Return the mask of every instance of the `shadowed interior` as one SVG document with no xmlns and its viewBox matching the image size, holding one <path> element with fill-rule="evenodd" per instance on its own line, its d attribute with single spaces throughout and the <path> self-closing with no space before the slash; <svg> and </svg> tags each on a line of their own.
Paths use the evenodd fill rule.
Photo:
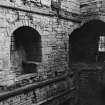
<svg viewBox="0 0 105 105">
<path fill-rule="evenodd" d="M 15 67 L 22 69 L 23 73 L 30 73 L 34 71 L 35 71 L 37 64 L 36 66 L 36 62 L 41 62 L 42 55 L 41 46 L 41 37 L 39 33 L 34 29 L 30 27 L 26 26 L 22 26 L 24 27 L 21 27 L 14 31 L 12 38 L 11 53 L 11 57 L 12 55 L 11 59 L 13 63 L 14 61 L 13 65 L 15 65 Z"/>
</svg>

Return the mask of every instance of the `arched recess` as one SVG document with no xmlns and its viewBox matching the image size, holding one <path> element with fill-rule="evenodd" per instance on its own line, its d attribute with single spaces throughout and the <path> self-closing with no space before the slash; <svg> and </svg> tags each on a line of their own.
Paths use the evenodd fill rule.
<svg viewBox="0 0 105 105">
<path fill-rule="evenodd" d="M 105 61 L 105 23 L 103 21 L 95 19 L 96 20 L 91 20 L 79 28 L 73 31 L 69 37 L 69 46 L 70 44 L 69 56 L 70 62 L 83 62 L 88 63 L 103 62 Z"/>
<path fill-rule="evenodd" d="M 29 73 L 33 73 L 37 71 L 36 66 L 37 68 L 37 63 L 40 62 L 41 62 L 42 55 L 41 44 L 41 37 L 39 33 L 33 28 L 28 26 L 24 26 L 20 27 L 14 31 L 12 36 L 11 37 L 11 48 L 10 52 L 11 56 L 11 62 L 13 69 L 15 69 L 14 71 L 18 73 L 16 74 L 26 73 L 24 74 Z"/>
</svg>

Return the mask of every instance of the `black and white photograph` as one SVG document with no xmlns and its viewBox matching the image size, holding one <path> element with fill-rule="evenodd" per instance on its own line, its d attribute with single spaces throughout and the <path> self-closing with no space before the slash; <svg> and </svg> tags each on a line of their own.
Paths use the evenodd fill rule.
<svg viewBox="0 0 105 105">
<path fill-rule="evenodd" d="M 0 105 L 105 105 L 105 0 L 0 0 Z"/>
</svg>

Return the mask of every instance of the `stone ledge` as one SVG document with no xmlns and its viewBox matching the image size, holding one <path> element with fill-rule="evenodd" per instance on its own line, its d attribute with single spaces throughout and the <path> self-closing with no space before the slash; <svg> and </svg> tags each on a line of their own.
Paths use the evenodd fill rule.
<svg viewBox="0 0 105 105">
<path fill-rule="evenodd" d="M 69 95 L 69 99 L 72 97 L 72 93 L 71 92 L 76 89 L 74 88 L 67 90 L 66 91 L 54 96 L 49 98 L 46 100 L 44 100 L 38 103 L 32 104 L 33 105 L 37 105 L 35 104 L 40 105 L 52 100 L 57 99 L 60 97 L 62 97 L 67 94 L 71 93 L 70 97 Z M 65 99 L 64 102 L 66 101 Z"/>
<path fill-rule="evenodd" d="M 39 82 L 32 84 L 27 85 L 17 89 L 15 89 L 11 91 L 2 93 L 1 95 L 0 93 L 0 101 L 5 99 L 9 97 L 10 97 L 23 93 L 25 91 L 29 91 L 33 89 L 34 89 L 45 86 L 46 85 L 56 82 L 61 81 L 64 79 L 66 79 L 66 78 L 68 74 L 67 73 L 62 76 L 58 77 L 57 77 L 53 79 L 51 79 L 41 82 Z"/>
<path fill-rule="evenodd" d="M 57 11 L 52 11 L 51 8 L 43 8 L 33 7 L 29 7 L 22 5 L 24 6 L 20 6 L 10 3 L 6 3 L 2 1 L 0 3 L 0 7 L 6 8 L 9 9 L 13 9 L 18 11 L 22 11 L 30 13 L 33 13 L 41 15 L 50 16 L 57 16 Z M 70 12 L 64 11 L 62 8 L 60 11 L 60 17 L 59 18 L 66 20 L 70 21 L 68 20 L 76 22 L 81 22 L 81 18 L 80 20 L 81 15 L 79 14 L 78 14 Z M 75 16 L 73 15 L 75 14 Z"/>
<path fill-rule="evenodd" d="M 1 1 L 0 3 L 0 7 L 3 7 L 9 9 L 13 9 L 18 11 L 22 11 L 26 12 L 39 14 L 44 15 L 53 16 L 56 14 L 52 11 L 50 10 L 52 9 L 41 8 L 35 7 L 33 8 L 29 7 L 22 5 L 24 6 L 20 6 L 10 3 L 11 4 Z"/>
</svg>

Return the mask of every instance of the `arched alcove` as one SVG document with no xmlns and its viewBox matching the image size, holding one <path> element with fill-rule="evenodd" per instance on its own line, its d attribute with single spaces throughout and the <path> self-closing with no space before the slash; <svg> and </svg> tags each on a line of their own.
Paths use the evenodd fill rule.
<svg viewBox="0 0 105 105">
<path fill-rule="evenodd" d="M 26 26 L 22 26 L 24 27 L 20 27 L 14 31 L 12 36 L 11 37 L 11 61 L 13 68 L 15 68 L 17 72 L 28 73 L 36 72 L 37 63 L 40 62 L 41 62 L 42 55 L 41 46 L 41 37 L 39 33 L 34 29 L 30 27 Z"/>
<path fill-rule="evenodd" d="M 69 37 L 70 52 L 69 53 L 70 58 L 70 62 L 84 62 L 89 63 L 100 62 L 104 62 L 105 60 L 105 23 L 103 21 L 99 20 L 92 20 L 86 23 L 82 26 L 79 28 L 73 31 Z"/>
</svg>

